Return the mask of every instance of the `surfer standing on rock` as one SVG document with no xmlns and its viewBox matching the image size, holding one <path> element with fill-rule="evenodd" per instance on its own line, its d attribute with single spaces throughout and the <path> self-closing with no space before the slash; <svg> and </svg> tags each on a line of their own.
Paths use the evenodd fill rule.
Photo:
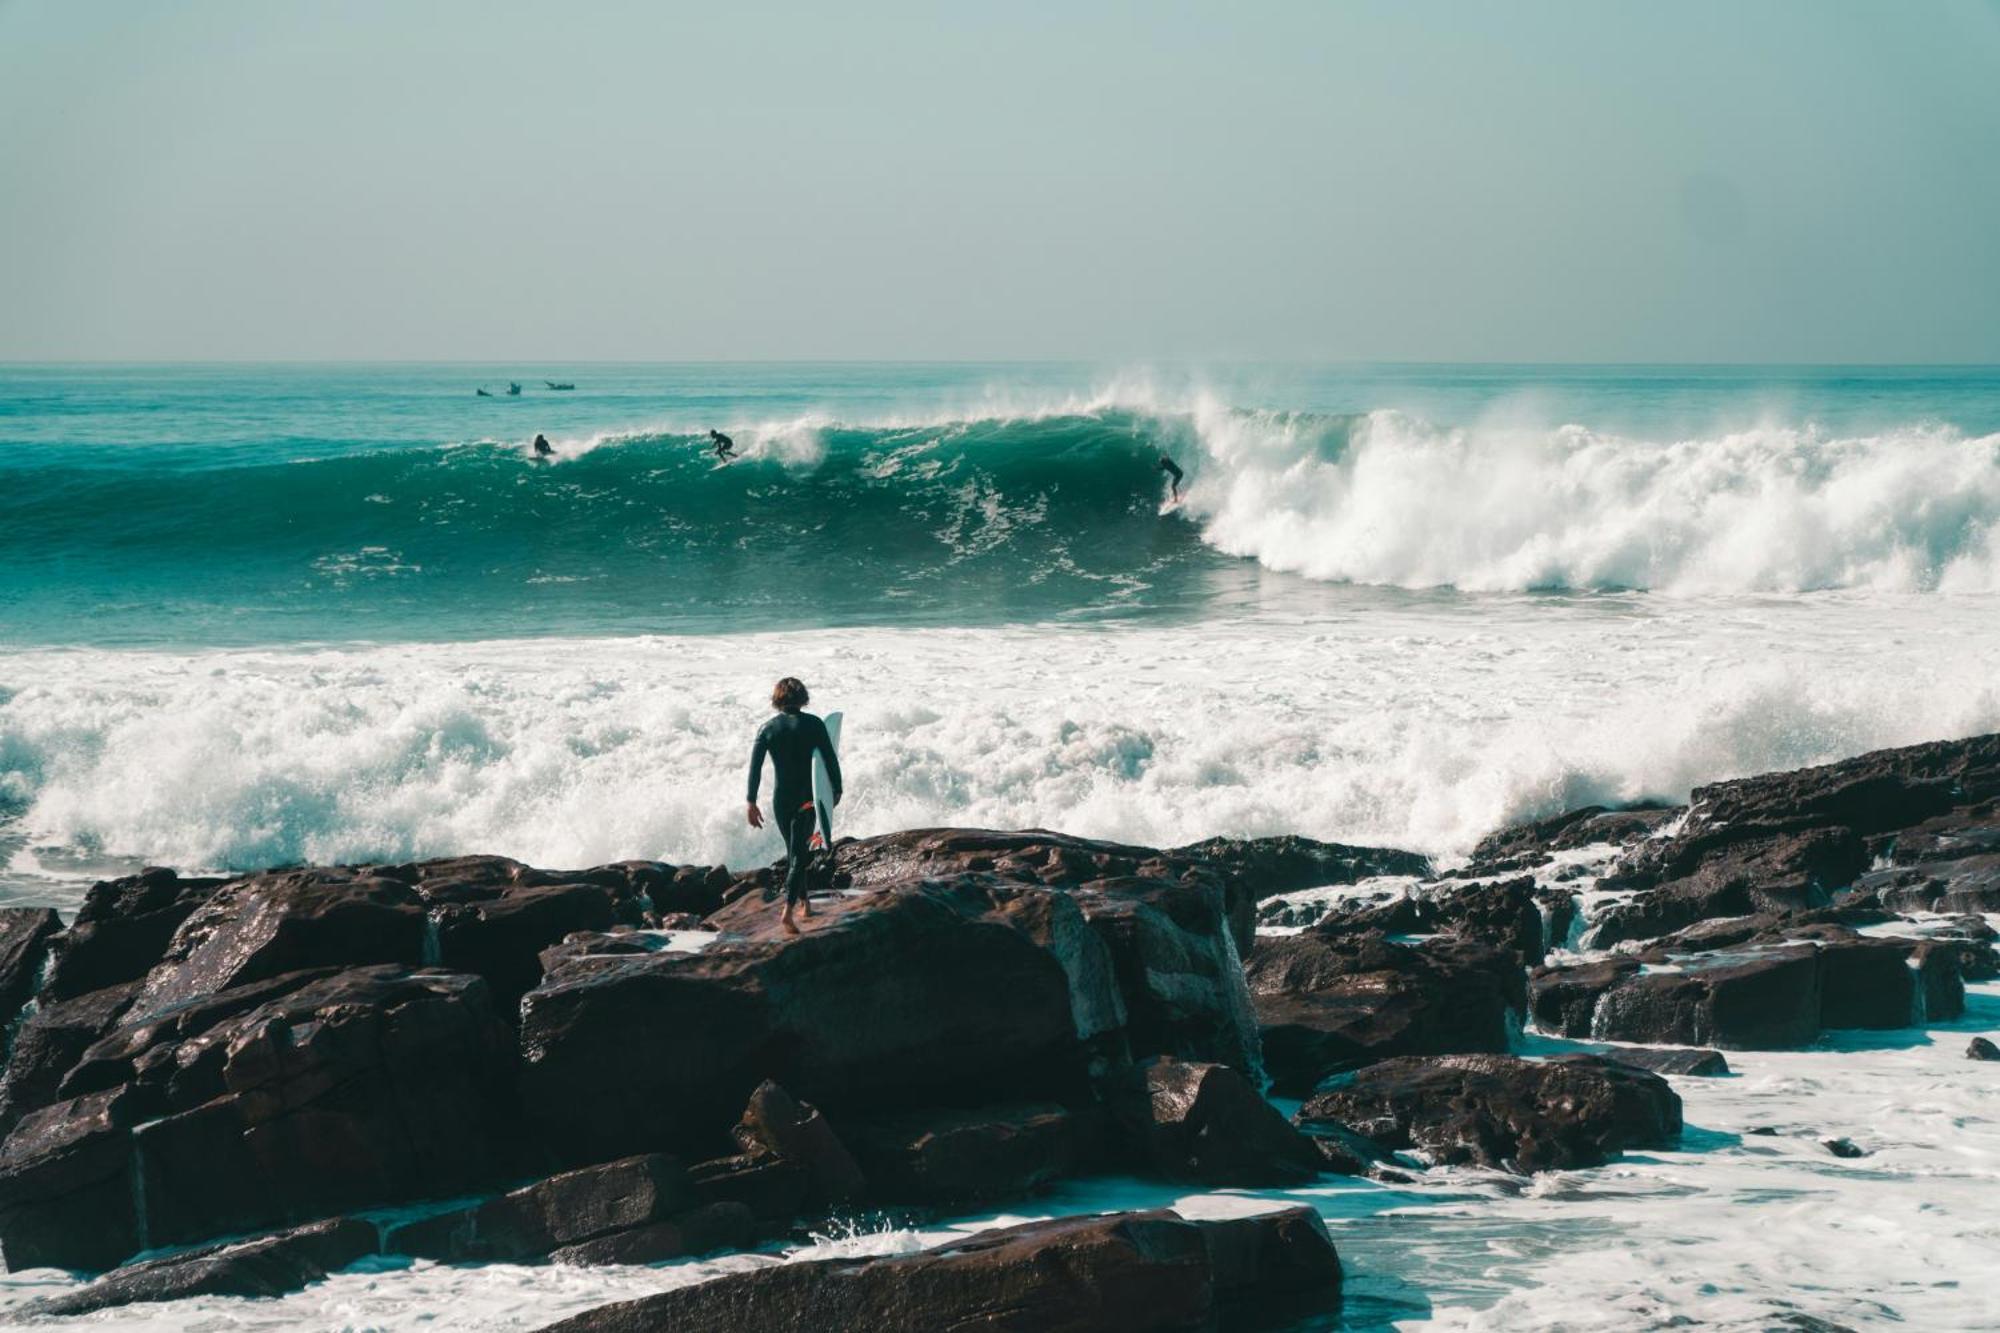
<svg viewBox="0 0 2000 1333">
<path fill-rule="evenodd" d="M 765 819 L 757 803 L 764 761 L 768 754 L 774 769 L 773 811 L 786 850 L 785 903 L 780 923 L 788 934 L 800 933 L 793 916 L 795 905 L 803 918 L 811 918 L 807 873 L 817 816 L 812 779 L 814 753 L 821 755 L 835 805 L 842 793 L 842 779 L 837 755 L 825 723 L 819 716 L 801 711 L 809 700 L 808 688 L 797 678 L 787 677 L 775 683 L 770 701 L 777 714 L 759 729 L 753 745 L 747 787 L 747 821 L 752 828 L 763 828 Z"/>
</svg>

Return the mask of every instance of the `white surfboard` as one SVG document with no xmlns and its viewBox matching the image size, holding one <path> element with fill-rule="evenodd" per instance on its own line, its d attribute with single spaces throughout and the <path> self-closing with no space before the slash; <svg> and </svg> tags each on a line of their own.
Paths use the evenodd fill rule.
<svg viewBox="0 0 2000 1333">
<path fill-rule="evenodd" d="M 812 761 L 811 774 L 813 795 L 820 831 L 814 836 L 814 843 L 818 846 L 830 848 L 833 840 L 831 817 L 833 808 L 838 804 L 838 797 L 834 794 L 823 754 L 815 748 Z M 843 713 L 831 712 L 823 719 L 829 738 L 837 752 L 840 741 Z"/>
</svg>

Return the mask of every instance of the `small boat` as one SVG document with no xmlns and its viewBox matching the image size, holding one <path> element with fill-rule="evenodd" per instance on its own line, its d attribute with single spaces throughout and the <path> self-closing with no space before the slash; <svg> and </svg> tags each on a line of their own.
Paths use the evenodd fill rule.
<svg viewBox="0 0 2000 1333">
<path fill-rule="evenodd" d="M 489 398 L 495 396 L 484 388 L 476 388 L 475 392 L 476 396 Z"/>
<path fill-rule="evenodd" d="M 550 391 L 573 391 L 575 387 L 574 383 L 548 381 L 544 381 Z"/>
<path fill-rule="evenodd" d="M 509 396 L 518 396 L 521 392 L 521 384 L 514 382 L 510 382 L 507 392 Z"/>
</svg>

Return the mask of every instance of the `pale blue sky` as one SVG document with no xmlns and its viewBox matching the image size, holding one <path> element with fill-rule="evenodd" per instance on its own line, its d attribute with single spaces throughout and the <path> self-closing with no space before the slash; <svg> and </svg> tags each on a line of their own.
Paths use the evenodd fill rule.
<svg viewBox="0 0 2000 1333">
<path fill-rule="evenodd" d="M 0 358 L 956 358 L 1468 360 L 2000 361 L 2000 2 L 1611 3 L 851 4 L 141 3 L 0 0 Z"/>
</svg>

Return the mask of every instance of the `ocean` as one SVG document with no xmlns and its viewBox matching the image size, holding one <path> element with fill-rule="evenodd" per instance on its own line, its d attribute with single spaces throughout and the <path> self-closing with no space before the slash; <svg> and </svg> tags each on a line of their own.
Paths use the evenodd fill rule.
<svg viewBox="0 0 2000 1333">
<path fill-rule="evenodd" d="M 1156 845 L 1275 832 L 1415 848 L 1448 863 L 1497 827 L 1588 803 L 1684 800 L 1698 783 L 2000 728 L 2000 368 L 1269 366 L 1134 369 L 1057 365 L 0 366 L 0 901 L 74 907 L 93 879 L 156 863 L 193 871 L 492 851 L 560 867 L 638 857 L 750 867 L 780 850 L 742 819 L 743 766 L 773 678 L 803 676 L 819 710 L 845 712 L 846 833 L 936 825 L 1039 826 Z M 1957 1284 L 1991 1253 L 2000 1096 L 1957 1051 L 2000 1023 L 2000 990 L 1986 983 L 1960 1023 L 1733 1059 L 1737 1079 L 1677 1081 L 1693 1131 L 1683 1150 L 1519 1185 L 1476 1176 L 1274 1193 L 1319 1201 L 1356 1270 L 1351 1325 L 1638 1327 L 1675 1315 L 1752 1328 L 1782 1292 L 1815 1317 L 1969 1328 L 1992 1293 Z M 523 1327 L 663 1281 L 658 1271 L 417 1268 L 354 1272 L 273 1305 L 191 1300 L 144 1315 L 156 1327 Z M 1835 1162 L 1809 1140 L 1742 1141 L 1752 1124 L 1819 1127 L 1833 1119 L 1878 1149 L 1866 1163 Z M 1099 1206 L 1174 1192 L 1135 1185 L 1076 1186 L 1046 1208 Z M 898 1231 L 827 1240 L 861 1250 L 916 1245 Z M 1185 503 L 1169 506 L 1161 453 L 1185 471 Z M 732 435 L 740 457 L 723 467 L 707 449 L 710 428 Z M 1 1304 L 55 1280 L 10 1276 Z M 1232 1192 L 1188 1201 L 1195 1210 L 1242 1205 Z"/>
</svg>

